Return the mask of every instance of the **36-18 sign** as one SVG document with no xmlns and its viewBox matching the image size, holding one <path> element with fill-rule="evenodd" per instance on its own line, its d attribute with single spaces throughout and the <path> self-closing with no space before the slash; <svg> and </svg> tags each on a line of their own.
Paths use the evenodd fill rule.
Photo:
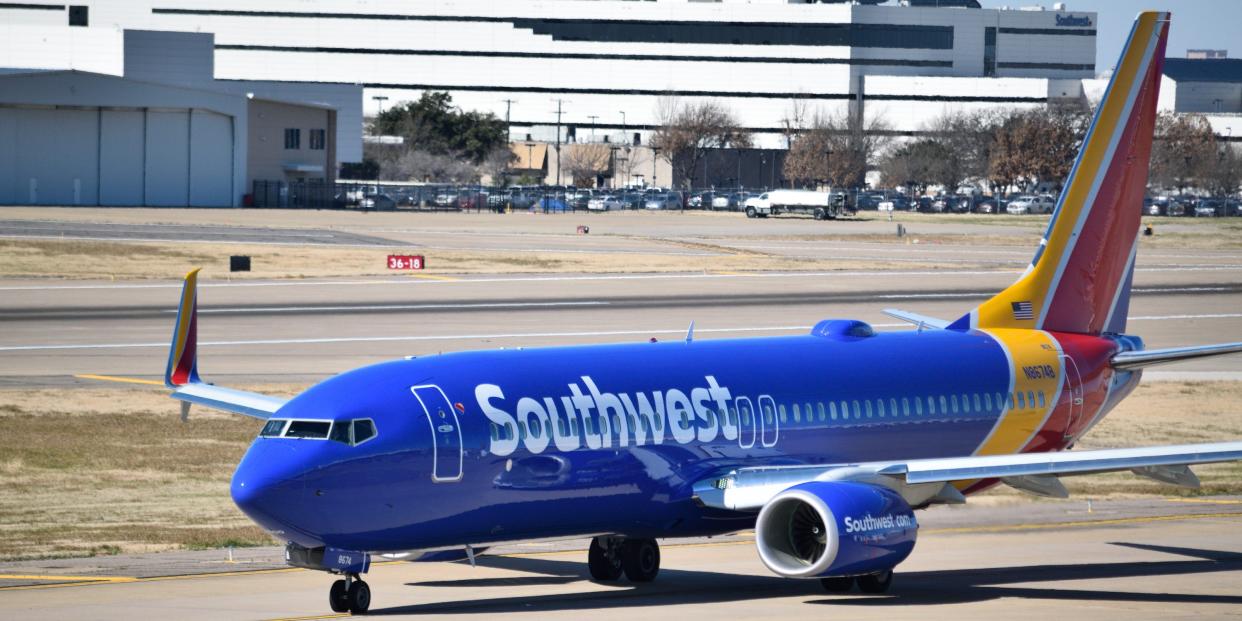
<svg viewBox="0 0 1242 621">
<path fill-rule="evenodd" d="M 389 269 L 418 270 L 424 269 L 425 265 L 424 257 L 421 255 L 388 255 L 388 260 L 387 265 Z"/>
</svg>

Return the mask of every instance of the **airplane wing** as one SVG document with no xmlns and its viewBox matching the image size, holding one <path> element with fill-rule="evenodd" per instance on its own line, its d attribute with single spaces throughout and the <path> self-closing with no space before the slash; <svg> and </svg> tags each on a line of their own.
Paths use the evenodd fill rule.
<svg viewBox="0 0 1242 621">
<path fill-rule="evenodd" d="M 928 328 L 943 329 L 949 325 L 949 321 L 898 309 L 887 308 L 882 310 L 883 313 L 890 316 L 924 328 Z"/>
<path fill-rule="evenodd" d="M 1037 495 L 1063 497 L 1068 495 L 1058 477 L 1130 470 L 1137 475 L 1176 485 L 1198 487 L 1198 480 L 1190 470 L 1190 465 L 1242 460 L 1242 441 L 1233 442 L 1041 453 L 867 462 L 854 464 L 741 468 L 718 477 L 694 484 L 695 499 L 704 506 L 741 511 L 757 511 L 778 493 L 794 485 L 814 481 L 845 480 L 881 485 L 899 492 L 911 506 L 963 502 L 964 498 L 952 483 L 996 478 L 1011 486 Z"/>
<path fill-rule="evenodd" d="M 250 392 L 214 386 L 201 380 L 197 370 L 197 318 L 196 285 L 199 269 L 195 269 L 186 275 L 173 333 L 168 362 L 165 374 L 165 385 L 174 391 L 169 396 L 181 402 L 181 415 L 183 420 L 187 419 L 190 405 L 195 403 L 215 409 L 262 419 L 267 419 L 286 403 L 286 399 Z"/>
</svg>

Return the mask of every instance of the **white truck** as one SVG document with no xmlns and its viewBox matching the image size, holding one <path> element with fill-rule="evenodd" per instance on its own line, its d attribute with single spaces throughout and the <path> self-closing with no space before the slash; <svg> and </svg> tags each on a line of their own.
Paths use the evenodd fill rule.
<svg viewBox="0 0 1242 621">
<path fill-rule="evenodd" d="M 825 192 L 806 190 L 773 190 L 748 199 L 744 202 L 744 209 L 747 217 L 752 218 L 785 213 L 809 213 L 817 220 L 834 219 L 840 215 L 842 210 L 841 201 L 834 201 L 831 192 Z"/>
</svg>

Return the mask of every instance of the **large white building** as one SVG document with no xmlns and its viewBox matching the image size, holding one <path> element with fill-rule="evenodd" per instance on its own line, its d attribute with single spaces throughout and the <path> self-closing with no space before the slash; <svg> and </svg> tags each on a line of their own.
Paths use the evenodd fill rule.
<svg viewBox="0 0 1242 621">
<path fill-rule="evenodd" d="M 491 111 L 510 120 L 514 139 L 552 139 L 559 123 L 562 139 L 641 137 L 656 124 L 659 98 L 715 99 L 731 107 L 764 147 L 784 146 L 779 132 L 795 101 L 832 114 L 863 101 L 868 115 L 880 115 L 897 131 L 912 132 L 950 108 L 1042 105 L 1051 97 L 1080 97 L 1082 79 L 1095 75 L 1096 13 L 1068 11 L 979 9 L 972 0 L 908 0 L 904 5 L 836 2 L 814 4 L 756 0 L 691 1 L 473 0 L 95 0 L 72 6 L 30 0 L 0 6 L 0 66 L 55 66 L 107 72 L 124 61 L 95 41 L 124 29 L 214 32 L 215 79 L 361 84 L 368 112 L 416 98 L 426 90 L 449 91 L 458 107 Z M 26 48 L 40 28 L 62 30 L 71 24 L 82 33 L 54 50 Z M 355 141 L 344 134 L 354 120 L 341 113 L 339 161 L 356 161 Z M 169 72 L 176 73 L 177 58 L 160 58 Z"/>
</svg>

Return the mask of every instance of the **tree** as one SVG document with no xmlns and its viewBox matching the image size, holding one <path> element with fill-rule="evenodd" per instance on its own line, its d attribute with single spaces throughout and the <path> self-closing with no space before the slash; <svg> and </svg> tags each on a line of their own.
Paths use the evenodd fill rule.
<svg viewBox="0 0 1242 621">
<path fill-rule="evenodd" d="M 1222 197 L 1233 197 L 1242 185 L 1242 158 L 1234 147 L 1222 141 L 1219 147 L 1215 161 L 1211 167 L 1205 187 L 1215 195 Z"/>
<path fill-rule="evenodd" d="M 379 114 L 374 120 L 372 132 L 382 135 L 397 135 L 405 137 L 405 144 L 412 150 L 467 160 L 474 164 L 480 164 L 496 150 L 505 146 L 508 140 L 505 122 L 490 113 L 464 112 L 452 105 L 452 98 L 447 92 L 423 92 L 418 101 L 400 103 Z"/>
<path fill-rule="evenodd" d="M 662 97 L 658 103 L 656 112 L 659 125 L 652 135 L 651 146 L 659 151 L 660 157 L 669 161 L 673 169 L 673 177 L 688 185 L 703 158 L 709 149 L 731 148 L 748 148 L 751 144 L 750 134 L 739 126 L 739 122 L 732 111 L 719 102 L 708 100 L 686 104 L 672 97 Z"/>
<path fill-rule="evenodd" d="M 865 183 L 865 176 L 876 154 L 888 143 L 887 126 L 881 118 L 874 118 L 864 123 L 857 121 L 854 114 L 833 115 L 817 112 L 813 116 L 809 127 L 800 133 L 794 140 L 784 164 L 784 176 L 802 185 L 825 181 L 835 187 L 862 187 Z"/>
<path fill-rule="evenodd" d="M 562 170 L 569 175 L 575 185 L 579 187 L 593 187 L 598 176 L 608 172 L 611 162 L 611 151 L 608 145 L 597 143 L 566 145 L 562 157 Z"/>
<path fill-rule="evenodd" d="M 945 171 L 956 165 L 951 161 L 953 157 L 948 146 L 939 140 L 928 138 L 904 144 L 889 151 L 882 159 L 879 166 L 884 185 L 894 187 L 899 185 L 906 186 L 911 193 L 917 195 L 924 193 L 927 186 L 938 183 L 943 184 L 943 180 L 951 173 Z"/>
<path fill-rule="evenodd" d="M 363 145 L 366 158 L 375 160 L 379 166 L 378 180 L 389 181 L 427 181 L 461 183 L 478 181 L 480 174 L 478 167 L 450 156 L 396 145 L 369 145 Z"/>
<path fill-rule="evenodd" d="M 1015 184 L 1024 192 L 1027 187 L 1044 182 L 1062 183 L 1068 176 L 1082 143 L 1089 124 L 1089 115 L 1077 110 L 1040 108 L 1027 110 L 1012 110 L 1002 115 L 992 132 L 988 176 L 996 186 L 1007 189 Z"/>
<path fill-rule="evenodd" d="M 988 167 L 996 121 L 994 113 L 954 111 L 947 112 L 928 123 L 924 130 L 938 143 L 944 147 L 944 160 L 937 169 L 932 182 L 944 186 L 947 192 L 952 192 L 966 180 L 986 180 L 988 176 Z"/>
<path fill-rule="evenodd" d="M 1207 186 L 1218 156 L 1215 136 L 1210 125 L 1204 116 L 1196 114 L 1177 114 L 1166 112 L 1159 115 L 1156 120 L 1155 135 L 1151 159 L 1151 177 L 1159 184 L 1166 187 L 1175 187 L 1183 194 L 1188 187 L 1195 185 Z"/>
</svg>

